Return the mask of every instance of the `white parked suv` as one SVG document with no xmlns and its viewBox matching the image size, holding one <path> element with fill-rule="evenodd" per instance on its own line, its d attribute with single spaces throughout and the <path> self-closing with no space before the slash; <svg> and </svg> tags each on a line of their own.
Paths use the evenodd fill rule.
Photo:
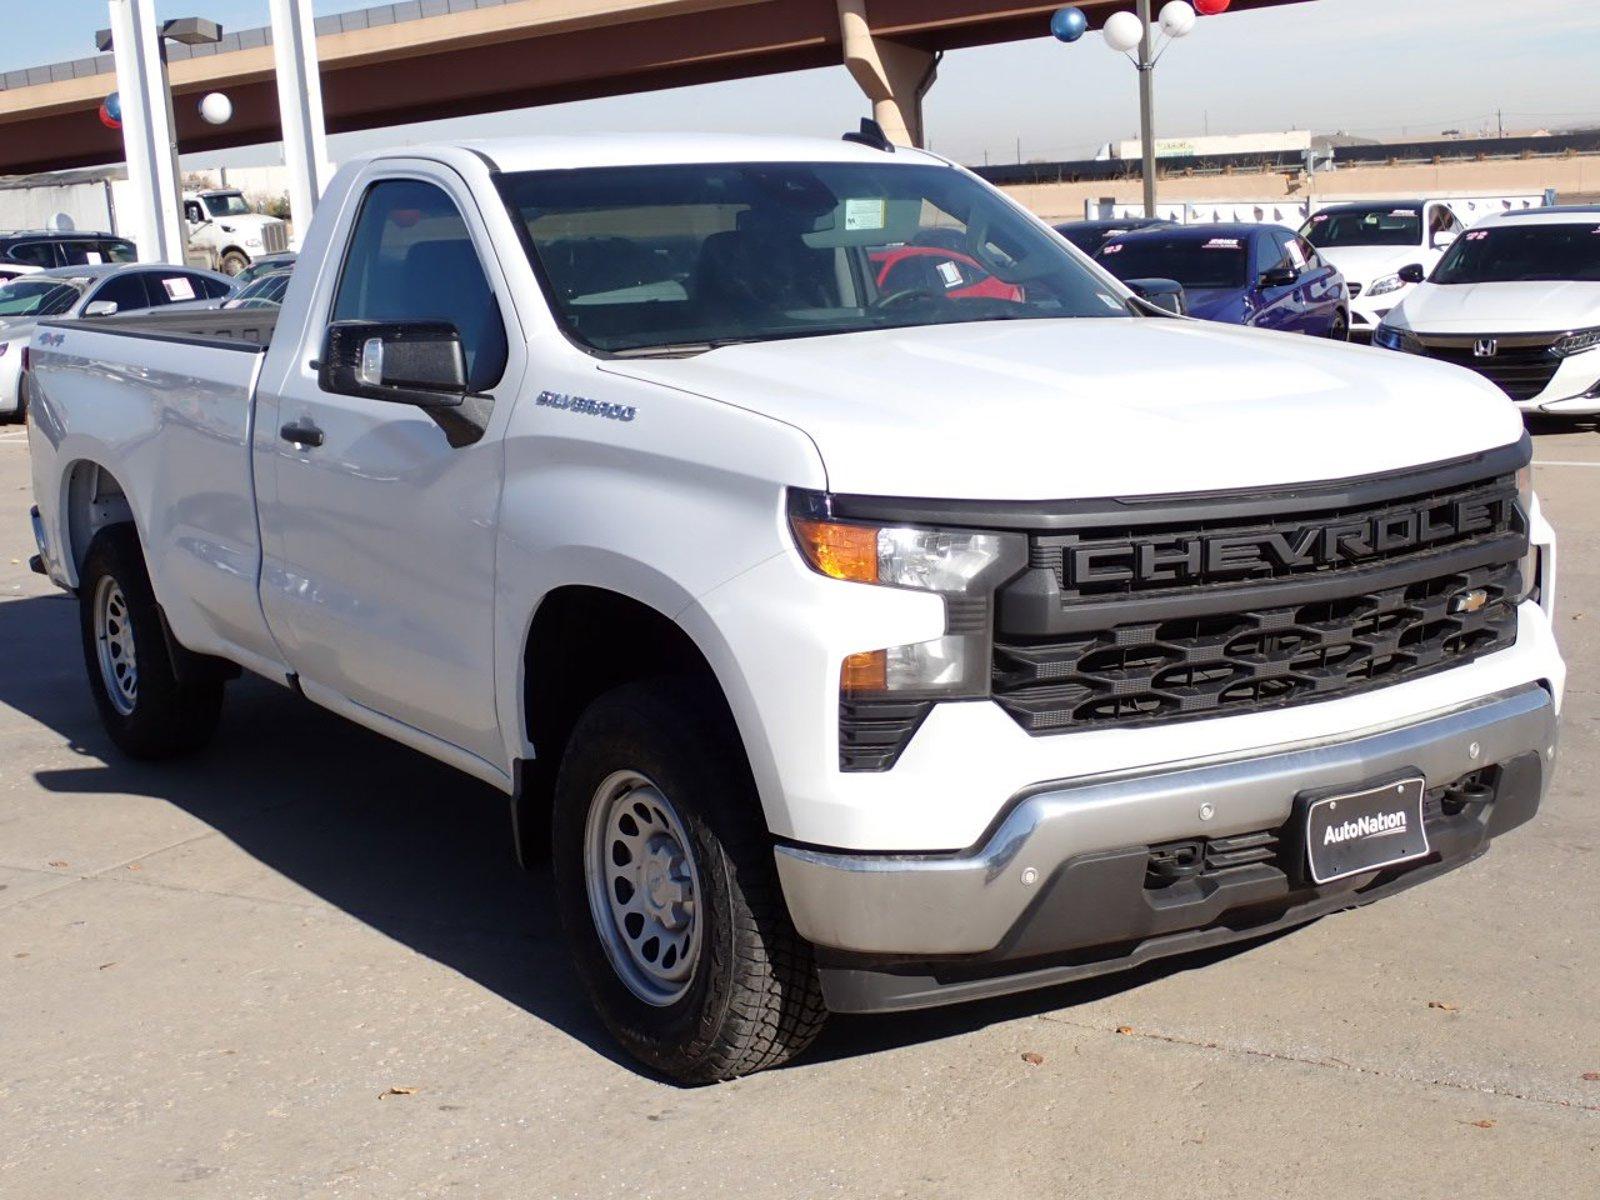
<svg viewBox="0 0 1600 1200">
<path fill-rule="evenodd" d="M 288 226 L 283 220 L 253 212 L 241 192 L 234 190 L 209 190 L 185 193 L 183 201 L 184 216 L 188 227 L 188 247 L 191 255 L 203 259 L 206 266 L 230 276 L 239 274 L 259 256 L 286 251 L 288 247 Z"/>
<path fill-rule="evenodd" d="M 227 680 L 244 668 L 494 785 L 509 795 L 518 847 L 550 849 L 559 911 L 584 985 L 609 1028 L 639 1058 L 683 1081 L 717 1080 L 787 1060 L 812 1040 L 827 1011 L 888 1012 L 1047 985 L 1279 930 L 1386 896 L 1470 862 L 1537 811 L 1554 767 L 1564 668 L 1551 631 L 1555 540 L 1530 486 L 1530 442 L 1514 409 L 1484 380 L 1420 359 L 1188 320 L 1149 306 L 1014 202 L 957 165 L 864 132 L 847 141 L 655 136 L 528 139 L 411 148 L 347 162 L 321 202 L 281 306 L 42 324 L 30 344 L 36 567 L 78 597 L 89 689 L 116 746 L 147 759 L 199 748 L 218 725 Z"/>
<path fill-rule="evenodd" d="M 1384 316 L 1408 294 L 1413 284 L 1401 275 L 1404 268 L 1418 265 L 1425 275 L 1464 228 L 1449 204 L 1439 199 L 1365 202 L 1332 205 L 1313 214 L 1299 232 L 1344 276 L 1351 302 L 1351 332 L 1353 340 L 1367 340 Z"/>
<path fill-rule="evenodd" d="M 1376 345 L 1426 356 L 1472 369 L 1498 385 L 1523 411 L 1572 416 L 1600 413 L 1600 207 L 1555 207 L 1507 213 L 1486 218 L 1467 231 L 1432 272 L 1384 321 L 1373 338 Z"/>
</svg>

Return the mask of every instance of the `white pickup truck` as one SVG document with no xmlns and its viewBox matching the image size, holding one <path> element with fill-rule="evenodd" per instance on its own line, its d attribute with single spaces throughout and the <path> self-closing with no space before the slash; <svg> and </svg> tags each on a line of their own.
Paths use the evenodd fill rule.
<svg viewBox="0 0 1600 1200">
<path fill-rule="evenodd" d="M 1530 446 L 1514 408 L 1489 382 L 1424 359 L 1197 323 L 1150 307 L 1002 194 L 945 160 L 857 135 L 846 141 L 633 137 L 478 142 L 375 154 L 345 165 L 322 202 L 282 308 L 43 324 L 29 348 L 37 567 L 79 598 L 90 688 L 114 742 L 134 757 L 194 750 L 215 728 L 227 679 L 243 667 L 505 790 L 520 853 L 549 844 L 562 920 L 598 1012 L 633 1055 L 682 1081 L 721 1079 L 784 1061 L 811 1041 L 828 1011 L 887 1012 L 1057 983 L 1284 928 L 1382 897 L 1466 863 L 1536 811 L 1553 769 L 1564 668 L 1552 635 L 1554 540 L 1529 486 Z"/>
</svg>

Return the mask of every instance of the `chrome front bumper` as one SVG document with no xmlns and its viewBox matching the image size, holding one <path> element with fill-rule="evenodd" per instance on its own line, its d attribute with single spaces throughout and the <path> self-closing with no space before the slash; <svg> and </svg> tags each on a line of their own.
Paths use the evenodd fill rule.
<svg viewBox="0 0 1600 1200">
<path fill-rule="evenodd" d="M 1425 720 L 1336 742 L 1297 746 L 1248 758 L 1180 766 L 1161 772 L 1044 786 L 1019 796 L 980 847 L 951 855 L 881 855 L 840 853 L 789 844 L 777 847 L 777 865 L 788 906 L 799 933 L 819 947 L 860 955 L 902 958 L 985 955 L 1016 936 L 1071 864 L 1089 856 L 1192 838 L 1219 838 L 1282 827 L 1289 821 L 1296 796 L 1311 789 L 1350 786 L 1401 771 L 1421 773 L 1430 788 L 1443 787 L 1474 771 L 1537 754 L 1534 806 L 1547 786 L 1556 753 L 1557 714 L 1551 692 L 1536 683 Z M 1206 911 L 1213 920 L 1227 905 L 1218 898 Z M 1061 945 L 1082 945 L 1065 929 Z M 1095 926 L 1098 914 L 1084 911 L 1083 923 Z M 1068 910 L 1063 923 L 1072 925 L 1078 915 Z M 1500 830 L 1490 823 L 1483 838 Z M 1026 940 L 1038 944 L 1036 927 Z"/>
</svg>

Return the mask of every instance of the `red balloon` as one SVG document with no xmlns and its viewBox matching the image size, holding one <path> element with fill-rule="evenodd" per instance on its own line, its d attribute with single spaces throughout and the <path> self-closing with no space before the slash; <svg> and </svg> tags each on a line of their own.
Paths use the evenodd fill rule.
<svg viewBox="0 0 1600 1200">
<path fill-rule="evenodd" d="M 1230 6 L 1231 0 L 1194 0 L 1194 6 L 1200 15 L 1216 15 L 1226 11 Z"/>
</svg>

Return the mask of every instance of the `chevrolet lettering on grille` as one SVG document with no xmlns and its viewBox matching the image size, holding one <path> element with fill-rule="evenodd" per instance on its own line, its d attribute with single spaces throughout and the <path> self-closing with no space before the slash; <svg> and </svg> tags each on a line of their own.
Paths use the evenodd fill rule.
<svg viewBox="0 0 1600 1200">
<path fill-rule="evenodd" d="M 1509 499 L 1472 498 L 1364 519 L 1309 525 L 1289 531 L 1202 536 L 1073 547 L 1067 550 L 1065 562 L 1068 585 L 1079 588 L 1120 584 L 1159 585 L 1215 581 L 1261 574 L 1354 564 L 1379 555 L 1390 555 L 1498 528 L 1506 518 Z"/>
</svg>

